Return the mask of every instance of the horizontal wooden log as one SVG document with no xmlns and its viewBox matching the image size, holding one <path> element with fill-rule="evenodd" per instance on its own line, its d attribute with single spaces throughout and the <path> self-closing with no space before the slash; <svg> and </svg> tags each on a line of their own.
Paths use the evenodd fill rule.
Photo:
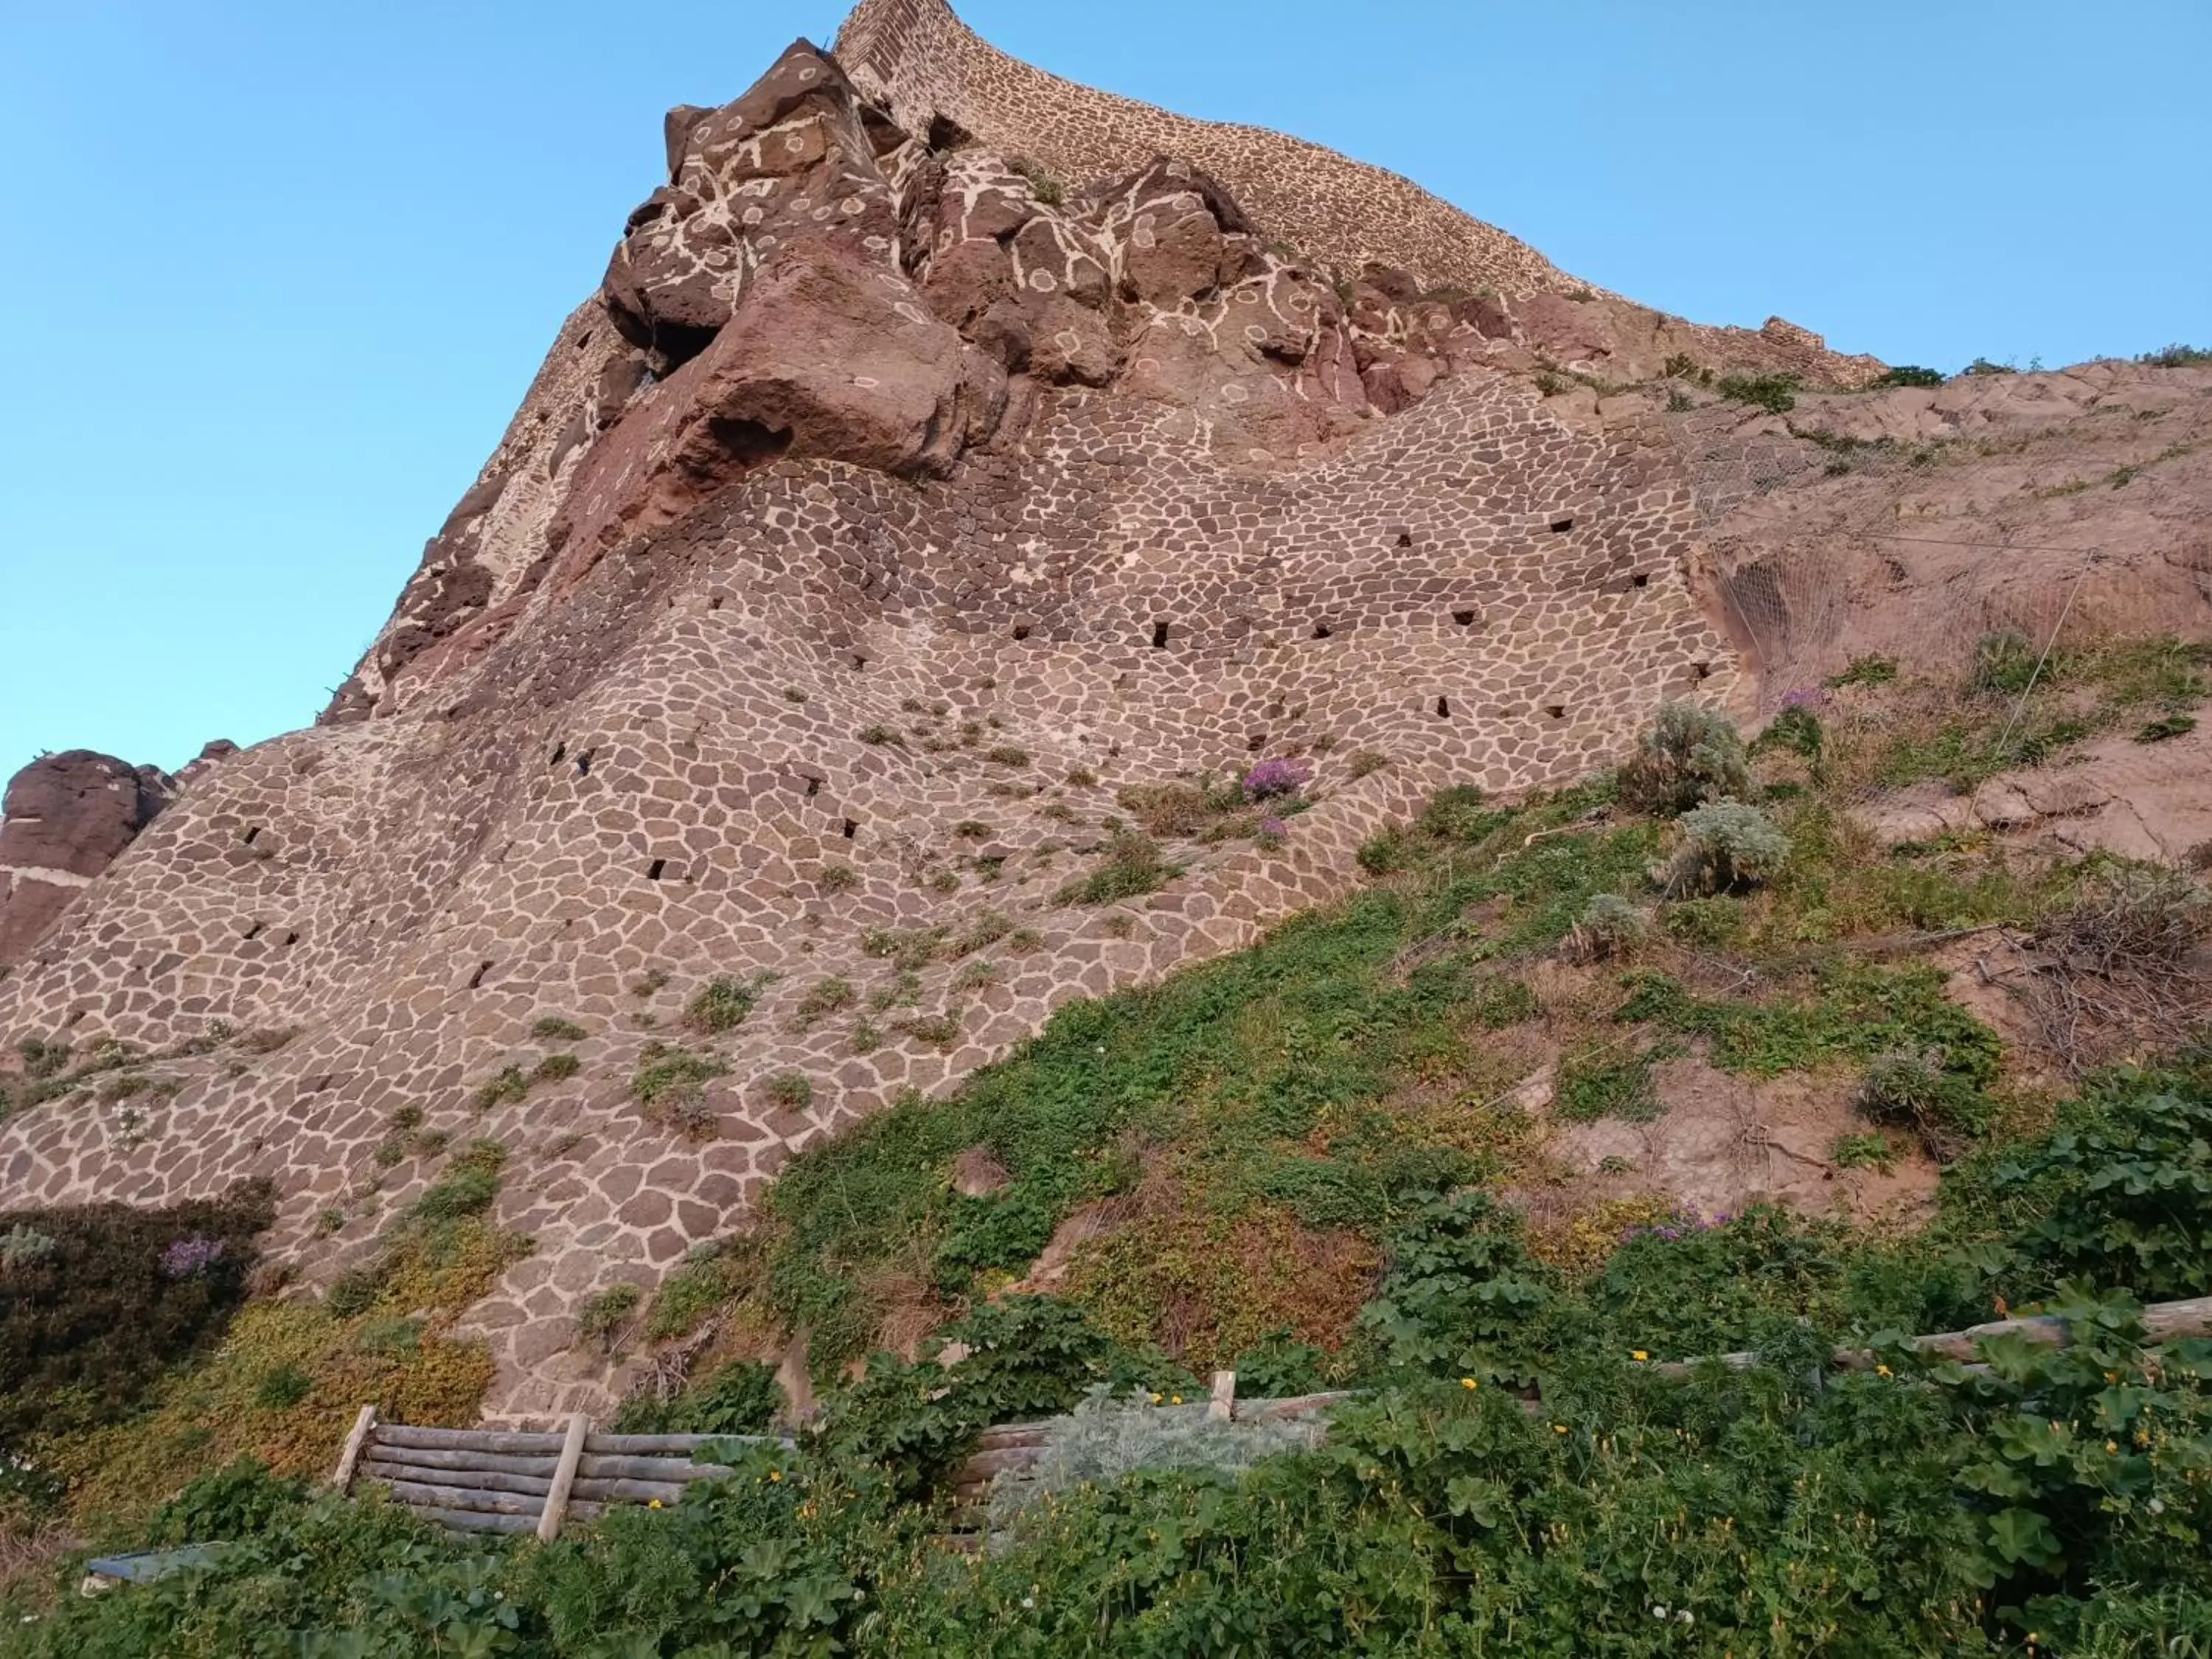
<svg viewBox="0 0 2212 1659">
<path fill-rule="evenodd" d="M 592 1479 L 579 1476 L 572 1488 L 573 1496 L 591 1501 L 649 1504 L 656 1500 L 670 1507 L 681 1501 L 689 1488 L 685 1483 L 614 1479 Z"/>
<path fill-rule="evenodd" d="M 579 1462 L 580 1477 L 606 1480 L 633 1480 L 681 1483 L 729 1478 L 734 1472 L 726 1466 L 695 1463 L 680 1458 L 623 1455 L 596 1455 L 586 1453 Z"/>
<path fill-rule="evenodd" d="M 1004 1473 L 1025 1470 L 1034 1467 L 1043 1456 L 1045 1449 L 1040 1446 L 981 1452 L 974 1455 L 958 1467 L 958 1478 L 967 1480 L 988 1479 Z"/>
<path fill-rule="evenodd" d="M 455 1487 L 468 1490 L 507 1492 L 543 1499 L 550 1490 L 551 1481 L 548 1477 L 518 1475 L 495 1471 L 441 1469 L 433 1470 L 371 1458 L 362 1464 L 362 1474 L 386 1482 Z"/>
<path fill-rule="evenodd" d="M 1024 1424 L 1001 1426 L 985 1430 L 977 1438 L 978 1450 L 1007 1449 L 1020 1447 L 1040 1447 L 1047 1443 L 1052 1432 L 1052 1425 L 1048 1424 Z"/>
<path fill-rule="evenodd" d="M 1244 1422 L 1291 1419 L 1317 1414 L 1356 1396 L 1351 1391 L 1337 1391 L 1279 1400 L 1238 1401 L 1235 1408 L 1235 1420 Z"/>
<path fill-rule="evenodd" d="M 495 1454 L 558 1456 L 565 1437 L 559 1434 L 422 1428 L 380 1424 L 372 1433 L 371 1444 L 423 1449 L 453 1449 Z"/>
<path fill-rule="evenodd" d="M 599 1517 L 610 1506 L 598 1502 L 578 1499 L 572 1496 L 566 1508 L 566 1520 L 572 1522 L 589 1521 Z"/>
<path fill-rule="evenodd" d="M 709 1443 L 724 1443 L 791 1446 L 793 1443 L 790 1437 L 729 1435 L 629 1435 L 593 1432 L 585 1442 L 584 1450 L 586 1456 L 632 1455 L 687 1457 Z"/>
<path fill-rule="evenodd" d="M 427 1520 L 452 1530 L 511 1534 L 526 1534 L 535 1531 L 537 1522 L 534 1516 L 520 1516 L 425 1508 L 416 1510 Z"/>
<path fill-rule="evenodd" d="M 2054 1316 L 2039 1316 L 1989 1322 L 1960 1331 L 1919 1335 L 1909 1339 L 1909 1346 L 1934 1357 L 1964 1362 L 1976 1358 L 1980 1343 L 1994 1336 L 2017 1335 L 2040 1346 L 2063 1346 L 2070 1339 L 2067 1321 Z M 2212 1297 L 2151 1305 L 2141 1315 L 2147 1341 L 2154 1345 L 2212 1335 Z M 1842 1370 L 1872 1370 L 1880 1358 L 1870 1349 L 1839 1349 L 1831 1356 L 1831 1364 Z M 1667 1363 L 1654 1369 L 1670 1377 L 1690 1377 L 1705 1360 Z M 1717 1356 L 1719 1363 L 1734 1369 L 1748 1369 L 1759 1362 L 1754 1352 L 1735 1352 Z"/>
<path fill-rule="evenodd" d="M 533 1519 L 543 1511 L 543 1499 L 539 1497 L 405 1481 L 387 1482 L 395 1499 L 415 1509 L 431 1507 L 461 1511 L 529 1516 Z"/>
<path fill-rule="evenodd" d="M 522 1477 L 550 1478 L 558 1462 L 556 1456 L 529 1456 L 460 1450 L 379 1444 L 372 1447 L 366 1455 L 368 1458 L 391 1464 L 403 1464 L 428 1470 L 495 1472 Z"/>
</svg>

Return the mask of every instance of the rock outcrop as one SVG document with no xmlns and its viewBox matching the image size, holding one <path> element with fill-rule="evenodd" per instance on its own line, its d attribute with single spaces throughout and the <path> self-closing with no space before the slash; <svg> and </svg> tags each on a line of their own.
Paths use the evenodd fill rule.
<svg viewBox="0 0 2212 1659">
<path fill-rule="evenodd" d="M 511 1154 L 495 1220 L 538 1241 L 471 1316 L 501 1366 L 492 1409 L 513 1418 L 605 1402 L 605 1361 L 574 1346 L 574 1310 L 611 1282 L 652 1283 L 697 1244 L 738 1227 L 783 1160 L 910 1090 L 941 1093 L 1036 1031 L 1054 1010 L 1233 948 L 1355 882 L 1359 844 L 1446 781 L 1508 792 L 1577 776 L 1615 755 L 1663 697 L 1753 706 L 1752 662 L 1779 649 L 1735 619 L 1746 566 L 1704 533 L 1729 507 L 1705 475 L 1741 409 L 1685 411 L 1614 384 L 1661 373 L 1789 373 L 1832 392 L 1879 372 L 1793 328 L 1702 329 L 1584 287 L 1522 245 L 1390 176 L 1273 135 L 1188 121 L 1058 82 L 990 52 L 936 0 L 866 0 L 830 54 L 799 42 L 736 103 L 669 115 L 670 179 L 629 219 L 600 288 L 565 324 L 515 420 L 321 722 L 204 769 L 112 869 L 70 890 L 0 990 L 0 1036 L 113 1039 L 176 1056 L 128 1131 L 64 1097 L 0 1124 L 0 1204 L 177 1198 L 266 1175 L 282 1194 L 277 1247 L 311 1285 L 368 1257 L 386 1218 L 438 1176 L 436 1153 L 390 1157 L 402 1116 L 432 1146 L 496 1138 Z M 1109 853 L 1117 791 L 1295 755 L 1314 773 L 1315 802 L 1282 836 L 1178 843 L 1161 890 L 1104 907 L 1070 886 Z M 718 1070 L 679 1116 L 641 1110 L 630 1082 L 651 1043 L 710 1050 Z M 753 987 L 742 1024 L 686 1034 L 686 1004 L 716 979 Z M 486 1081 L 535 1074 L 550 1024 L 574 1060 L 517 1098 Z"/>
<path fill-rule="evenodd" d="M 0 971 L 20 960 L 78 894 L 102 873 L 173 798 L 178 782 L 155 767 L 140 767 L 87 750 L 40 757 L 15 775 L 0 801 Z"/>
</svg>

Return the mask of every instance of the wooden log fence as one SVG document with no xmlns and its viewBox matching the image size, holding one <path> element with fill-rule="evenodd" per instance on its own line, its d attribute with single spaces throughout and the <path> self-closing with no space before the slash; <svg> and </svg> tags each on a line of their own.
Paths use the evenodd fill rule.
<svg viewBox="0 0 2212 1659">
<path fill-rule="evenodd" d="M 584 1413 L 576 1413 L 561 1431 L 535 1432 L 423 1428 L 380 1422 L 373 1407 L 363 1407 L 346 1444 L 331 1483 L 344 1492 L 363 1480 L 376 1481 L 397 1501 L 452 1531 L 557 1537 L 568 1521 L 591 1519 L 619 1504 L 676 1504 L 692 1483 L 730 1475 L 726 1466 L 701 1462 L 696 1455 L 708 1444 L 791 1444 L 790 1440 L 763 1437 L 595 1433 Z"/>
<path fill-rule="evenodd" d="M 332 1483 L 342 1492 L 363 1478 L 378 1481 L 398 1500 L 450 1530 L 557 1537 L 566 1520 L 589 1520 L 622 1504 L 675 1504 L 692 1484 L 728 1476 L 728 1467 L 699 1462 L 696 1455 L 710 1443 L 793 1444 L 790 1437 L 597 1433 L 580 1413 L 562 1431 L 529 1432 L 421 1428 L 384 1423 L 365 1405 L 345 1443 Z M 950 1484 L 959 1508 L 979 1512 L 999 1479 L 1027 1474 L 1041 1462 L 1054 1434 L 1054 1421 L 1001 1425 L 983 1431 L 971 1455 L 954 1471 Z M 1358 1395 L 1346 1390 L 1275 1400 L 1238 1401 L 1234 1372 L 1218 1372 L 1209 1398 L 1164 1409 L 1218 1423 L 1296 1420 L 1313 1417 Z M 1911 1345 L 1932 1356 L 1970 1362 L 1984 1340 L 2014 1334 L 2039 1345 L 2063 1346 L 2070 1338 L 2066 1321 L 2049 1316 L 1999 1321 L 1961 1331 L 1912 1337 Z M 2148 1340 L 2154 1344 L 2212 1335 L 2212 1297 L 2150 1306 L 2141 1316 Z M 1838 1349 L 1830 1362 L 1838 1370 L 1864 1370 L 1877 1362 L 1870 1349 Z M 1663 1362 L 1653 1370 L 1678 1380 L 1693 1376 L 1701 1362 Z M 1718 1355 L 1721 1364 L 1744 1369 L 1758 1363 L 1754 1353 Z"/>
</svg>

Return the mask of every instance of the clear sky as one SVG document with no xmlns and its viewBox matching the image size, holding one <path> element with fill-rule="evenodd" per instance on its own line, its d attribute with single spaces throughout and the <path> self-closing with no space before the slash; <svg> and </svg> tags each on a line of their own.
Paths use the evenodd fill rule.
<svg viewBox="0 0 2212 1659">
<path fill-rule="evenodd" d="M 734 99 L 796 34 L 828 43 L 844 8 L 817 0 L 665 0 L 633 9 L 584 0 L 383 0 L 369 7 L 257 0 L 0 0 L 0 778 L 43 749 L 90 747 L 174 768 L 217 736 L 248 744 L 307 722 L 378 629 L 432 533 L 495 442 L 562 317 L 593 289 L 628 210 L 663 180 L 662 110 Z M 2212 106 L 2198 85 L 2212 46 L 2206 0 L 1865 0 L 1843 8 L 1788 0 L 955 0 L 988 39 L 1051 70 L 1195 115 L 1279 127 L 1411 176 L 1590 280 L 1697 320 L 1755 325 L 1778 312 L 1844 349 L 1954 370 L 1977 356 L 2054 365 L 2212 337 Z"/>
</svg>

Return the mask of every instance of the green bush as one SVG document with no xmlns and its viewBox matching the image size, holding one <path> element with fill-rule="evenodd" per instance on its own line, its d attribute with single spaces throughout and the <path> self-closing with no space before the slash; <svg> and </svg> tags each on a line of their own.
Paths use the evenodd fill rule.
<svg viewBox="0 0 2212 1659">
<path fill-rule="evenodd" d="M 1681 817 L 1684 841 L 1668 870 L 1666 885 L 1670 897 L 1692 897 L 1744 890 L 1768 882 L 1780 872 L 1790 856 L 1790 840 L 1769 816 L 1759 809 L 1735 800 L 1724 799 L 1687 811 Z"/>
<path fill-rule="evenodd" d="M 266 1182 L 250 1182 L 221 1200 L 188 1201 L 155 1209 L 137 1209 L 120 1203 L 0 1212 L 0 1237 L 14 1241 L 0 1277 L 0 1455 L 40 1436 L 76 1432 L 118 1420 L 139 1405 L 161 1372 L 216 1340 L 244 1299 L 246 1277 L 256 1258 L 255 1237 L 274 1220 L 274 1191 Z"/>
<path fill-rule="evenodd" d="M 696 994 L 684 1010 L 684 1022 L 691 1030 L 704 1035 L 721 1035 L 740 1025 L 750 1013 L 768 981 L 763 977 L 745 981 L 723 975 L 711 980 Z"/>
<path fill-rule="evenodd" d="M 1892 368 L 1872 385 L 1876 387 L 1908 387 L 1936 388 L 1945 385 L 1947 377 L 1939 371 L 1923 367 L 1906 365 Z"/>
<path fill-rule="evenodd" d="M 1090 905 L 1110 904 L 1151 893 L 1166 885 L 1178 872 L 1163 860 L 1158 843 L 1139 830 L 1124 830 L 1115 833 L 1108 842 L 1102 862 L 1090 872 L 1063 885 L 1054 896 L 1058 902 Z"/>
<path fill-rule="evenodd" d="M 1747 799 L 1755 790 L 1744 744 L 1732 723 L 1721 713 L 1687 703 L 1666 703 L 1660 708 L 1653 728 L 1642 738 L 1638 751 L 1621 769 L 1618 786 L 1620 802 L 1632 811 L 1670 817 L 1717 800 Z"/>
<path fill-rule="evenodd" d="M 1782 373 L 1760 375 L 1746 374 L 1723 376 L 1715 387 L 1722 398 L 1749 404 L 1775 414 L 1784 414 L 1796 408 L 1796 393 L 1801 384 L 1801 377 L 1793 374 Z"/>
<path fill-rule="evenodd" d="M 785 1397 L 772 1365 L 741 1361 L 726 1364 L 704 1379 L 694 1382 L 668 1401 L 635 1395 L 623 1403 L 614 1421 L 615 1432 L 629 1434 L 700 1434 L 750 1436 L 767 1434 L 785 1407 Z"/>
</svg>

